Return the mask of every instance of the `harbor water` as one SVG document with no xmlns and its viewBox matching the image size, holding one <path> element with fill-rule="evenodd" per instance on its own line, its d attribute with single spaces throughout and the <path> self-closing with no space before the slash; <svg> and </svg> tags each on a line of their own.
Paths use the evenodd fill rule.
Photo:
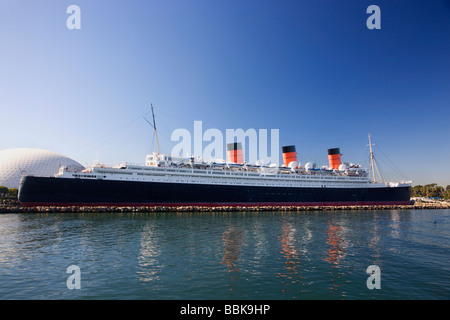
<svg viewBox="0 0 450 320">
<path fill-rule="evenodd" d="M 436 210 L 354 210 L 283 212 L 176 212 L 98 213 L 15 213 L 0 215 L 0 299 L 42 299 L 187 300 L 266 300 L 344 299 L 348 300 L 371 299 L 415 299 L 446 300 L 450 298 L 450 209 Z M 368 273 L 369 266 L 377 266 L 378 273 Z"/>
</svg>

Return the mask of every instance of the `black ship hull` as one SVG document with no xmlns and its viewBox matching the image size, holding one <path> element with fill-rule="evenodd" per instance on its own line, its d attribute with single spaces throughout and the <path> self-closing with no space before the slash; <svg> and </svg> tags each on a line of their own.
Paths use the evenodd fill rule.
<svg viewBox="0 0 450 320">
<path fill-rule="evenodd" d="M 391 187 L 330 188 L 326 187 L 281 187 L 203 184 L 168 183 L 156 182 L 141 182 L 43 177 L 26 176 L 22 179 L 19 191 L 19 201 L 26 206 L 270 206 L 329 206 L 352 205 L 410 205 L 410 186 Z"/>
</svg>

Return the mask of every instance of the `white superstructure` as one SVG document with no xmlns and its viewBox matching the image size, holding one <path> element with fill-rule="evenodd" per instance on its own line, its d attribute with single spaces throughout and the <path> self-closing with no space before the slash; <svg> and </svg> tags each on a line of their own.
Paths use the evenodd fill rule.
<svg viewBox="0 0 450 320">
<path fill-rule="evenodd" d="M 123 164 L 113 167 L 106 167 L 102 165 L 96 165 L 79 172 L 74 172 L 62 167 L 57 176 L 64 178 L 109 180 L 123 181 L 174 183 L 201 184 L 238 185 L 265 186 L 343 188 L 368 187 L 381 187 L 392 186 L 385 182 L 374 183 L 370 180 L 367 170 L 358 165 L 348 164 L 342 164 L 339 169 L 317 168 L 311 164 L 304 167 L 286 167 L 228 163 L 204 162 L 197 158 L 175 159 L 167 154 L 152 153 L 146 157 L 146 165 L 139 165 Z M 395 186 L 407 184 L 409 182 L 403 182 Z"/>
</svg>

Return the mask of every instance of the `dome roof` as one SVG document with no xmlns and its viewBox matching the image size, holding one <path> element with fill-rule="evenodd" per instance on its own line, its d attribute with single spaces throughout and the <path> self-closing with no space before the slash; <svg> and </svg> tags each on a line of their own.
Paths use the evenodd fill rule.
<svg viewBox="0 0 450 320">
<path fill-rule="evenodd" d="M 21 176 L 24 174 L 46 176 L 52 176 L 59 171 L 61 166 L 66 166 L 73 170 L 78 171 L 84 169 L 82 165 L 75 161 L 69 158 L 54 152 L 46 150 L 31 148 L 17 148 L 13 149 L 0 150 L 0 186 L 4 186 L 10 188 L 18 188 L 20 183 Z"/>
</svg>

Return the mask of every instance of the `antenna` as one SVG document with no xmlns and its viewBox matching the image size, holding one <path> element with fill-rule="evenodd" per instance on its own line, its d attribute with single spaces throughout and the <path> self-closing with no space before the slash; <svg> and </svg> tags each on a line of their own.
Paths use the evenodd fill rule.
<svg viewBox="0 0 450 320">
<path fill-rule="evenodd" d="M 384 182 L 382 177 L 380 173 L 377 165 L 374 158 L 373 154 L 372 145 L 375 145 L 371 143 L 371 136 L 369 132 L 368 136 L 369 140 L 370 153 L 370 157 L 372 166 L 373 180 L 373 182 L 376 182 L 375 168 L 376 169 L 382 181 L 383 182 Z"/>
<path fill-rule="evenodd" d="M 153 124 L 148 120 L 144 117 L 143 117 L 150 125 L 151 126 L 154 128 L 155 135 L 157 147 L 157 152 L 159 155 L 159 147 L 157 135 L 157 131 L 156 126 L 154 112 L 153 105 L 151 104 L 152 115 L 153 119 Z"/>
</svg>

